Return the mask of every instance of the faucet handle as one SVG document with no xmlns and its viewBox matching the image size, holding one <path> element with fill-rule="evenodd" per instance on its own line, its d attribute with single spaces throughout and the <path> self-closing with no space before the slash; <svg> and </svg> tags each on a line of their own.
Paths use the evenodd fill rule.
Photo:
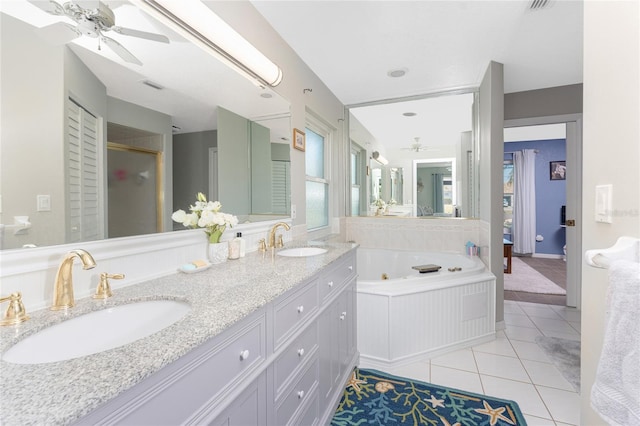
<svg viewBox="0 0 640 426">
<path fill-rule="evenodd" d="M 7 301 L 10 302 L 8 307 L 0 321 L 0 326 L 5 326 L 18 324 L 25 321 L 29 319 L 29 317 L 26 312 L 26 310 L 22 301 L 21 294 L 20 292 L 15 292 L 10 295 L 0 299 L 0 303 Z"/>
<path fill-rule="evenodd" d="M 284 247 L 283 237 L 281 233 L 279 236 L 278 234 L 276 246 L 277 248 L 281 248 Z"/>
<path fill-rule="evenodd" d="M 266 252 L 267 251 L 266 242 L 264 238 L 262 239 L 260 239 L 258 243 L 259 245 L 259 251 L 264 252 Z"/>
<path fill-rule="evenodd" d="M 96 293 L 91 297 L 94 299 L 105 299 L 111 297 L 112 293 L 108 279 L 122 279 L 126 276 L 123 274 L 109 274 L 104 272 L 100 274 L 100 280 L 98 285 L 96 289 Z"/>
</svg>

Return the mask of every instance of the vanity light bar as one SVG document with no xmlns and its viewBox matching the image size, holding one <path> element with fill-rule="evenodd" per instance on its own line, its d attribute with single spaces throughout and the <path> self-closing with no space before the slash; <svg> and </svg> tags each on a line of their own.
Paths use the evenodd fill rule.
<svg viewBox="0 0 640 426">
<path fill-rule="evenodd" d="M 246 77 L 264 87 L 268 86 L 275 87 L 282 81 L 283 75 L 281 69 L 252 45 L 199 0 L 131 0 L 131 2 L 161 22 L 215 56 Z"/>
</svg>

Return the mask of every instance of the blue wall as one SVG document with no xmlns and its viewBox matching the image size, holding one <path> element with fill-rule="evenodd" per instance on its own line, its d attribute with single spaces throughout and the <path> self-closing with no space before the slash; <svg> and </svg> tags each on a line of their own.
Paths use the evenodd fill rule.
<svg viewBox="0 0 640 426">
<path fill-rule="evenodd" d="M 542 235 L 545 240 L 536 243 L 536 253 L 545 254 L 563 254 L 563 247 L 565 243 L 565 228 L 560 228 L 561 214 L 561 206 L 566 204 L 566 180 L 550 180 L 550 161 L 566 161 L 566 139 L 556 139 L 554 140 L 510 142 L 504 144 L 504 152 L 511 152 L 526 149 L 535 149 L 539 151 L 536 155 L 536 235 Z M 505 154 L 505 159 L 511 160 L 513 156 Z"/>
</svg>

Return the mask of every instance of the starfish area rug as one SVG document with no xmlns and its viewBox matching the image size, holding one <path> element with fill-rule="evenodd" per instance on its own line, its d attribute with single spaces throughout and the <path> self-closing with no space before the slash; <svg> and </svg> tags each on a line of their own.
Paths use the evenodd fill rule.
<svg viewBox="0 0 640 426">
<path fill-rule="evenodd" d="M 516 402 L 463 391 L 395 376 L 375 370 L 355 368 L 351 375 L 332 421 L 332 426 L 371 425 L 419 425 L 442 426 L 527 425 Z"/>
</svg>

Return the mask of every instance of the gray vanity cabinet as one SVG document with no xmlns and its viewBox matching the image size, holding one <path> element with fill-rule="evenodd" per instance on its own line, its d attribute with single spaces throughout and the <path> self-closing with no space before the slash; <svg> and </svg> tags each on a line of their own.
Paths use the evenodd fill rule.
<svg viewBox="0 0 640 426">
<path fill-rule="evenodd" d="M 105 425 L 110 424 L 133 425 L 247 425 L 324 424 L 330 421 L 351 370 L 357 361 L 356 338 L 356 306 L 355 287 L 356 279 L 355 250 L 351 250 L 317 274 L 227 329 L 222 333 L 80 419 L 77 424 Z"/>
</svg>

